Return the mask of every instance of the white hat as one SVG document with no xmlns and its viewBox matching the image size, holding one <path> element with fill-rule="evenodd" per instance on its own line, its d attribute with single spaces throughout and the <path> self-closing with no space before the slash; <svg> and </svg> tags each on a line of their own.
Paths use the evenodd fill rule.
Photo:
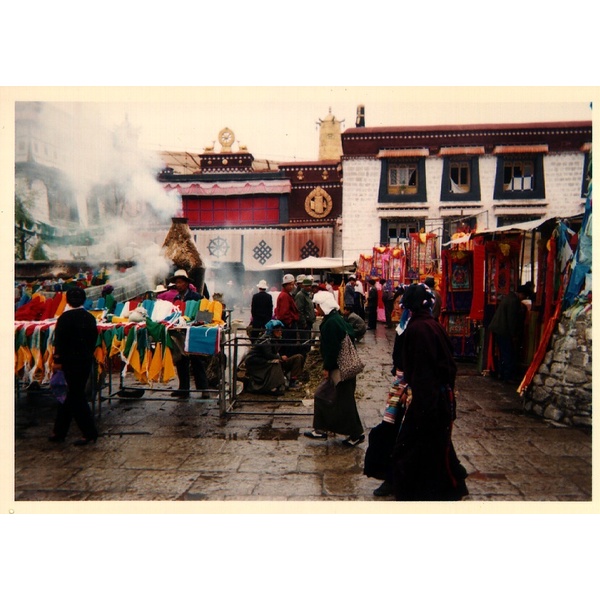
<svg viewBox="0 0 600 600">
<path fill-rule="evenodd" d="M 266 280 L 262 279 L 262 281 L 261 279 L 257 285 L 258 290 L 259 289 L 266 290 L 268 287 Z"/>
<path fill-rule="evenodd" d="M 283 277 L 282 282 L 284 285 L 290 283 L 294 283 L 295 281 L 295 279 L 293 275 L 291 274 L 285 274 Z"/>
<path fill-rule="evenodd" d="M 176 279 L 181 278 L 186 280 L 189 282 L 193 282 L 188 276 L 187 272 L 183 269 L 180 269 L 175 271 L 174 275 L 170 278 L 173 283 Z"/>
<path fill-rule="evenodd" d="M 156 289 L 153 290 L 154 293 L 159 293 L 167 291 L 167 287 L 166 289 L 165 286 L 161 284 L 160 284 L 158 285 L 157 285 Z"/>
<path fill-rule="evenodd" d="M 301 283 L 307 276 L 305 274 L 301 274 L 296 277 L 296 282 Z"/>
<path fill-rule="evenodd" d="M 332 293 L 328 291 L 319 291 L 313 296 L 313 300 L 314 304 L 319 305 L 324 314 L 327 315 L 333 310 L 339 310 L 340 306 L 336 301 Z"/>
</svg>

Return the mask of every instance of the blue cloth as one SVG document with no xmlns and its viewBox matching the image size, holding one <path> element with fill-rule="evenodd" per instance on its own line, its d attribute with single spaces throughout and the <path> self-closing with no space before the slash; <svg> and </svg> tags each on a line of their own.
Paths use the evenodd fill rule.
<svg viewBox="0 0 600 600">
<path fill-rule="evenodd" d="M 153 300 L 147 299 L 142 302 L 142 307 L 147 311 L 148 315 L 151 315 L 154 307 L 155 301 Z"/>
<path fill-rule="evenodd" d="M 192 354 L 202 354 L 213 355 L 219 352 L 220 348 L 220 327 L 214 326 L 210 327 L 202 326 L 194 326 L 187 329 L 185 343 L 185 351 Z"/>
</svg>

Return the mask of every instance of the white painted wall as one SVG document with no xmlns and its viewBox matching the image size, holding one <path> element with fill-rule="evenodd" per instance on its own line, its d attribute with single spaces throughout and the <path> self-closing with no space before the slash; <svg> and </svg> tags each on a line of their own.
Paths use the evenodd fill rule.
<svg viewBox="0 0 600 600">
<path fill-rule="evenodd" d="M 358 260 L 360 254 L 371 254 L 374 244 L 379 243 L 380 231 L 380 221 L 377 210 L 381 164 L 380 160 L 365 158 L 350 159 L 343 162 L 343 207 L 342 238 L 343 258 L 349 257 L 353 260 Z"/>
<path fill-rule="evenodd" d="M 426 158 L 426 181 L 428 201 L 426 206 L 420 203 L 412 207 L 406 202 L 403 207 L 382 211 L 385 205 L 378 205 L 379 184 L 381 173 L 381 160 L 369 158 L 345 158 L 343 162 L 343 204 L 342 245 L 344 258 L 358 259 L 360 254 L 371 254 L 373 246 L 379 242 L 381 218 L 426 218 L 426 231 L 439 231 L 443 218 L 450 219 L 460 215 L 462 206 L 464 216 L 477 215 L 477 229 L 496 227 L 498 215 L 566 216 L 583 211 L 584 201 L 581 196 L 581 186 L 585 156 L 583 153 L 570 152 L 549 154 L 544 157 L 545 199 L 529 201 L 498 201 L 493 199 L 496 174 L 497 157 L 489 155 L 479 157 L 479 167 L 481 198 L 479 202 L 440 203 L 443 159 L 438 157 Z M 449 205 L 457 208 L 448 209 Z"/>
</svg>

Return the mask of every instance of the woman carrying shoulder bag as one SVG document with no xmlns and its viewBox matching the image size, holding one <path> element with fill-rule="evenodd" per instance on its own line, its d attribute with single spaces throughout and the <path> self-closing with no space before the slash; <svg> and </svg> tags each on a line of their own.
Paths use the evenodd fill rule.
<svg viewBox="0 0 600 600">
<path fill-rule="evenodd" d="M 339 306 L 330 292 L 323 291 L 315 293 L 313 299 L 317 316 L 324 316 L 320 326 L 320 350 L 323 362 L 323 379 L 331 378 L 335 386 L 335 396 L 332 402 L 322 401 L 315 399 L 313 423 L 313 430 L 303 434 L 311 439 L 327 439 L 328 431 L 348 436 L 342 443 L 353 448 L 365 440 L 364 431 L 357 408 L 355 398 L 356 376 L 342 382 L 338 367 L 338 357 L 344 338 L 348 335 L 353 341 L 355 336 L 352 326 L 344 320 L 339 311 Z"/>
</svg>

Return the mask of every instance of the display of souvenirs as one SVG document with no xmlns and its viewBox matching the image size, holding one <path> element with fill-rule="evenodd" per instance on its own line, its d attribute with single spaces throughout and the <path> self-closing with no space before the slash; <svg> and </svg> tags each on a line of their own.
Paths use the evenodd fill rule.
<svg viewBox="0 0 600 600">
<path fill-rule="evenodd" d="M 418 279 L 423 275 L 433 275 L 437 270 L 437 236 L 433 233 L 410 233 L 409 244 L 407 254 L 407 276 L 411 279 Z"/>
<path fill-rule="evenodd" d="M 394 288 L 400 285 L 408 283 L 410 279 L 419 279 L 420 275 L 417 271 L 417 276 L 411 276 L 409 272 L 407 258 L 407 251 L 404 246 L 377 246 L 373 248 L 373 255 L 360 255 L 357 265 L 357 273 L 360 274 L 363 280 L 368 280 L 371 278 L 378 280 L 383 279 L 390 282 Z M 422 275 L 432 273 L 423 271 Z"/>
<path fill-rule="evenodd" d="M 520 240 L 504 240 L 486 242 L 487 304 L 496 304 L 500 299 L 511 291 L 516 290 L 518 283 L 518 268 L 519 260 Z"/>
<path fill-rule="evenodd" d="M 476 324 L 469 318 L 473 299 L 473 252 L 455 249 L 442 251 L 442 274 L 440 287 L 442 298 L 442 315 L 441 322 L 445 327 L 452 344 L 454 355 L 458 357 L 474 357 L 476 353 L 475 342 Z"/>
</svg>

